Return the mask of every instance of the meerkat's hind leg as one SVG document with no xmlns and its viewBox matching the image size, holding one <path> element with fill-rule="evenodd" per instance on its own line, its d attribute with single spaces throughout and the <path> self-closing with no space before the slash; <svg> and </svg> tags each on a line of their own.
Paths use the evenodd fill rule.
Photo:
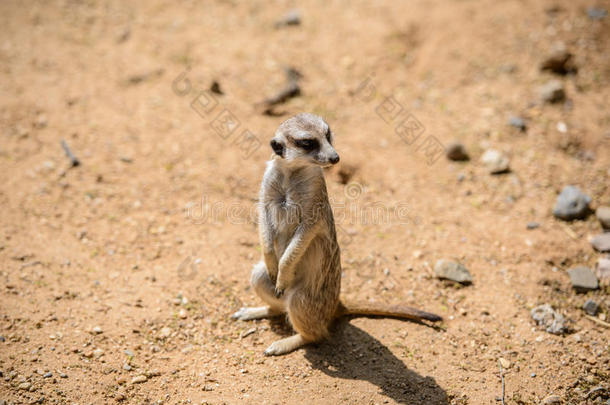
<svg viewBox="0 0 610 405">
<path fill-rule="evenodd" d="M 245 321 L 250 320 L 261 319 L 276 316 L 281 314 L 281 312 L 272 308 L 268 306 L 264 306 L 260 307 L 244 307 L 239 310 L 232 315 L 232 319 L 240 320 Z"/>
<path fill-rule="evenodd" d="M 296 334 L 292 336 L 274 342 L 265 350 L 264 354 L 267 356 L 276 356 L 286 354 L 291 352 L 299 348 L 308 343 L 300 334 Z"/>
</svg>

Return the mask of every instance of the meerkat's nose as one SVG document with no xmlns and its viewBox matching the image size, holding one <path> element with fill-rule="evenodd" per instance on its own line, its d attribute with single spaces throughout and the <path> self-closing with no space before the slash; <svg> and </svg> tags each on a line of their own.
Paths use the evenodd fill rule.
<svg viewBox="0 0 610 405">
<path fill-rule="evenodd" d="M 330 163 L 334 164 L 338 163 L 340 159 L 339 155 L 335 153 L 334 155 L 329 158 Z"/>
</svg>

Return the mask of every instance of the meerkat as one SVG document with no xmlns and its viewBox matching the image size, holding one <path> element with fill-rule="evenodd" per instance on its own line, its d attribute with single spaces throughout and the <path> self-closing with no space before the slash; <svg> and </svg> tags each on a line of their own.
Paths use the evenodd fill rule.
<svg viewBox="0 0 610 405">
<path fill-rule="evenodd" d="M 285 121 L 279 127 L 270 143 L 274 156 L 267 163 L 259 195 L 259 233 L 263 259 L 254 266 L 251 275 L 251 284 L 259 297 L 265 302 L 266 306 L 242 308 L 231 317 L 240 320 L 252 320 L 286 314 L 296 334 L 273 343 L 265 350 L 264 355 L 280 355 L 288 353 L 308 343 L 319 341 L 329 336 L 329 326 L 336 318 L 346 315 L 375 315 L 417 320 L 440 321 L 440 316 L 405 306 L 388 307 L 374 304 L 357 304 L 340 301 L 341 277 L 340 249 L 337 240 L 334 220 L 322 168 L 337 164 L 340 158 L 333 146 L 333 134 L 328 124 L 321 117 L 303 112 Z"/>
</svg>

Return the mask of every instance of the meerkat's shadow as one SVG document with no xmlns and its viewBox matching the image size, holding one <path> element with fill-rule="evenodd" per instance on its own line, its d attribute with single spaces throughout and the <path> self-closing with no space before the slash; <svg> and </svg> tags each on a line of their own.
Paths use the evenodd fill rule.
<svg viewBox="0 0 610 405">
<path fill-rule="evenodd" d="M 325 342 L 307 346 L 305 356 L 311 363 L 313 367 L 332 377 L 347 379 L 366 380 L 379 387 L 382 394 L 399 403 L 412 404 L 450 404 L 446 392 L 430 377 L 424 377 L 411 370 L 386 347 L 379 341 L 361 329 L 349 323 L 349 319 L 341 319 L 336 324 L 332 333 L 332 338 Z"/>
</svg>

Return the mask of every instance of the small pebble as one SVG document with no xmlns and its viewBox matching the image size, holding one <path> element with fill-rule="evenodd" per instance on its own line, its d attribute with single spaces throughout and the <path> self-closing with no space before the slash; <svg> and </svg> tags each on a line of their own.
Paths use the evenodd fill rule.
<svg viewBox="0 0 610 405">
<path fill-rule="evenodd" d="M 172 329 L 168 327 L 163 327 L 160 331 L 159 336 L 164 339 L 170 337 L 171 333 L 172 333 Z"/>
<path fill-rule="evenodd" d="M 298 9 L 291 10 L 278 20 L 277 20 L 274 27 L 279 28 L 285 26 L 295 26 L 301 24 L 301 14 Z"/>
<path fill-rule="evenodd" d="M 577 219 L 585 219 L 589 212 L 589 203 L 591 202 L 591 198 L 580 190 L 577 186 L 569 185 L 564 187 L 560 194 L 558 196 L 553 211 L 553 215 L 558 218 L 564 220 L 569 221 Z"/>
<path fill-rule="evenodd" d="M 508 360 L 504 358 L 499 358 L 499 361 L 503 368 L 505 369 L 509 369 L 511 365 L 511 362 Z"/>
<path fill-rule="evenodd" d="M 524 119 L 520 117 L 516 116 L 511 116 L 509 119 L 508 123 L 509 125 L 518 129 L 523 132 L 525 132 L 527 128 Z"/>
<path fill-rule="evenodd" d="M 44 374 L 43 377 L 43 378 L 47 379 L 45 378 L 50 378 L 54 375 L 50 372 L 48 372 Z"/>
<path fill-rule="evenodd" d="M 572 58 L 572 54 L 566 50 L 564 45 L 562 43 L 560 46 L 556 46 L 551 52 L 549 56 L 541 63 L 540 68 L 543 71 L 550 71 L 557 74 L 564 75 L 569 73 L 573 73 L 576 71 L 576 67 L 574 63 Z"/>
<path fill-rule="evenodd" d="M 131 384 L 133 384 L 142 383 L 147 381 L 147 379 L 146 375 L 138 375 L 131 380 Z"/>
<path fill-rule="evenodd" d="M 60 378 L 68 378 L 68 375 L 64 373 L 61 373 L 59 374 Z"/>
<path fill-rule="evenodd" d="M 528 222 L 526 226 L 527 229 L 530 230 L 536 229 L 540 227 L 540 224 L 537 222 Z"/>
<path fill-rule="evenodd" d="M 94 350 L 93 353 L 92 352 L 94 358 L 98 359 L 102 356 L 104 355 L 104 350 L 98 348 Z"/>
<path fill-rule="evenodd" d="M 442 259 L 435 264 L 434 271 L 436 275 L 439 279 L 445 279 L 457 282 L 463 284 L 472 284 L 472 277 L 468 270 L 460 263 Z"/>
<path fill-rule="evenodd" d="M 449 160 L 456 161 L 464 161 L 469 160 L 469 156 L 463 144 L 458 142 L 454 142 L 449 144 L 446 150 L 446 155 Z"/>
<path fill-rule="evenodd" d="M 588 8 L 587 9 L 587 13 L 588 17 L 592 20 L 600 20 L 604 19 L 607 15 L 607 10 L 603 8 L 599 7 L 590 7 Z"/>
<path fill-rule="evenodd" d="M 565 100 L 566 97 L 563 82 L 554 79 L 549 81 L 540 88 L 540 96 L 543 101 L 549 103 L 557 103 Z"/>
<path fill-rule="evenodd" d="M 584 303 L 583 308 L 583 310 L 588 314 L 592 316 L 596 315 L 599 309 L 599 305 L 594 301 L 590 299 L 589 299 Z"/>
<path fill-rule="evenodd" d="M 21 390 L 29 390 L 31 387 L 32 386 L 31 383 L 27 382 L 22 382 L 24 383 L 19 384 L 18 389 Z"/>
<path fill-rule="evenodd" d="M 490 174 L 500 174 L 505 173 L 509 171 L 509 160 L 504 154 L 497 150 L 493 149 L 489 149 L 484 152 L 481 158 L 481 162 L 486 166 Z"/>
<path fill-rule="evenodd" d="M 577 292 L 585 292 L 594 290 L 598 289 L 598 281 L 595 275 L 590 268 L 582 266 L 578 266 L 567 270 L 571 280 L 572 286 Z"/>
<path fill-rule="evenodd" d="M 591 239 L 591 242 L 590 242 L 594 249 L 600 252 L 610 252 L 610 232 L 606 232 L 595 236 Z"/>
<path fill-rule="evenodd" d="M 181 309 L 179 312 L 178 316 L 182 319 L 186 319 L 188 317 L 188 313 L 185 309 Z"/>
<path fill-rule="evenodd" d="M 610 257 L 599 257 L 596 267 L 596 274 L 599 280 L 603 283 L 610 283 Z"/>
<path fill-rule="evenodd" d="M 132 370 L 132 368 L 128 363 L 124 363 L 123 366 L 123 370 L 130 371 Z"/>
<path fill-rule="evenodd" d="M 597 208 L 596 212 L 596 216 L 599 221 L 604 229 L 610 229 L 610 206 L 601 206 Z"/>
<path fill-rule="evenodd" d="M 91 333 L 97 335 L 103 333 L 103 331 L 101 327 L 100 326 L 96 326 L 92 328 Z"/>
</svg>

